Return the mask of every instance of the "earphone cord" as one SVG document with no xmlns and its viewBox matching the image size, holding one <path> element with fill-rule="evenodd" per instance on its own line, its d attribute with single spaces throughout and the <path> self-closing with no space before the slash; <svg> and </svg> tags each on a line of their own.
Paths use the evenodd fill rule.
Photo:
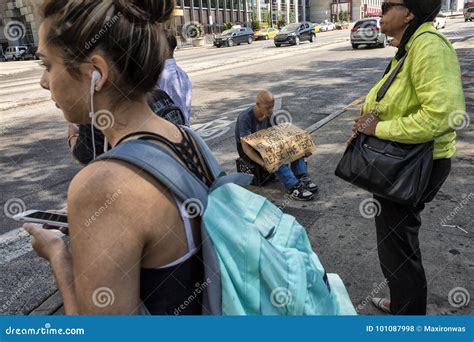
<svg viewBox="0 0 474 342">
<path fill-rule="evenodd" d="M 94 96 L 95 90 L 95 86 L 94 77 L 92 80 L 90 92 L 90 111 L 89 116 L 91 120 L 91 135 L 92 139 L 93 155 L 93 160 L 95 160 L 97 155 L 96 152 L 95 137 L 94 133 L 95 119 Z M 108 144 L 107 139 L 108 138 L 104 137 L 104 153 L 108 151 Z"/>
<path fill-rule="evenodd" d="M 89 114 L 89 115 L 91 119 L 91 134 L 92 140 L 93 156 L 93 160 L 97 159 L 96 158 L 96 150 L 95 141 L 94 130 L 95 120 L 94 103 L 93 99 L 94 95 L 93 89 L 91 92 L 91 101 L 90 108 L 91 106 L 91 111 Z"/>
</svg>

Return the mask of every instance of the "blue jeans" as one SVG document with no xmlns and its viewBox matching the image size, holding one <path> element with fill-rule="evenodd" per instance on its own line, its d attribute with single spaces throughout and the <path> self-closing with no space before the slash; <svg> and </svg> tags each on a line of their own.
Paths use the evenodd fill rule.
<svg viewBox="0 0 474 342">
<path fill-rule="evenodd" d="M 291 169 L 289 165 L 284 165 L 279 168 L 275 173 L 280 181 L 284 185 L 287 190 L 290 190 L 298 184 L 298 178 L 300 178 L 307 175 L 307 166 L 305 162 L 304 157 L 298 160 L 291 163 Z"/>
</svg>

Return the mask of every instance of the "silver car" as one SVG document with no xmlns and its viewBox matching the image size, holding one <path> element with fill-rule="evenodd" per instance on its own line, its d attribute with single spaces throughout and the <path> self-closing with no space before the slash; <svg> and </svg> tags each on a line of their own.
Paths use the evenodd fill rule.
<svg viewBox="0 0 474 342">
<path fill-rule="evenodd" d="M 356 22 L 351 32 L 351 42 L 353 49 L 357 49 L 361 45 L 377 46 L 378 47 L 385 48 L 388 44 L 388 40 L 386 35 L 381 32 L 381 28 L 380 23 L 381 18 L 377 17 L 372 18 L 368 18 L 362 19 Z"/>
</svg>

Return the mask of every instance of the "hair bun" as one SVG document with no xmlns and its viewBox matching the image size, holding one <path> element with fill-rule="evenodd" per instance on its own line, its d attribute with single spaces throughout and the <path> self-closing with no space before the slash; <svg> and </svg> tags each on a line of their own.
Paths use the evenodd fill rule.
<svg viewBox="0 0 474 342">
<path fill-rule="evenodd" d="M 116 9 L 129 19 L 130 21 L 147 22 L 152 24 L 165 22 L 170 18 L 175 6 L 174 0 L 113 0 Z"/>
</svg>

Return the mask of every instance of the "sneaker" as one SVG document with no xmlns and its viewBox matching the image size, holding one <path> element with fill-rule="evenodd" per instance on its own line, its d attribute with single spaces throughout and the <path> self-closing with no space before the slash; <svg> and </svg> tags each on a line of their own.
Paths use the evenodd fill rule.
<svg viewBox="0 0 474 342">
<path fill-rule="evenodd" d="M 312 181 L 308 176 L 304 176 L 300 178 L 300 182 L 301 182 L 305 189 L 313 193 L 317 193 L 319 191 L 318 186 L 314 183 Z"/>
<path fill-rule="evenodd" d="M 313 199 L 314 197 L 313 193 L 312 193 L 306 189 L 304 187 L 300 182 L 299 184 L 290 190 L 288 191 L 290 199 L 301 201 L 309 201 Z"/>
</svg>

